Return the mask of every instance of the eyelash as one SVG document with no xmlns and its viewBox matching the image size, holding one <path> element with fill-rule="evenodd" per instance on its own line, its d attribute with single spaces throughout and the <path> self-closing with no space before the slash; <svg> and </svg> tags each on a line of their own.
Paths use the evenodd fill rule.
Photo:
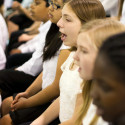
<svg viewBox="0 0 125 125">
<path fill-rule="evenodd" d="M 34 4 L 38 5 L 41 3 L 37 2 Z"/>
<path fill-rule="evenodd" d="M 86 54 L 88 53 L 88 52 L 84 50 L 81 51 Z"/>
<path fill-rule="evenodd" d="M 72 22 L 68 19 L 64 19 L 68 22 Z"/>
</svg>

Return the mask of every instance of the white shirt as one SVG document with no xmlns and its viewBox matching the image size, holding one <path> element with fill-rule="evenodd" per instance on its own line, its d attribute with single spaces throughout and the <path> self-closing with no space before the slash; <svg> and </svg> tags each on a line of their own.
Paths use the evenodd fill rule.
<svg viewBox="0 0 125 125">
<path fill-rule="evenodd" d="M 120 22 L 124 24 L 125 24 L 125 0 L 123 4 L 122 16 Z"/>
<path fill-rule="evenodd" d="M 16 69 L 19 71 L 21 71 L 27 74 L 29 74 L 33 76 L 34 76 L 38 75 L 42 70 L 43 68 L 43 59 L 42 58 L 43 50 L 45 43 L 45 39 L 42 39 L 40 43 L 37 48 L 37 50 L 33 53 L 32 58 L 25 63 L 21 66 Z"/>
<path fill-rule="evenodd" d="M 0 44 L 3 50 L 5 50 L 7 42 L 8 42 L 8 31 L 7 26 L 4 19 L 2 15 L 0 13 Z"/>
<path fill-rule="evenodd" d="M 37 51 L 36 50 L 42 40 L 45 39 L 46 36 L 49 29 L 51 25 L 51 21 L 47 21 L 44 25 L 42 22 L 39 28 L 39 32 L 41 32 L 31 40 L 30 40 L 18 47 L 19 51 L 20 49 L 22 53 L 25 53 Z"/>
<path fill-rule="evenodd" d="M 91 103 L 86 115 L 84 119 L 83 120 L 83 125 L 90 125 L 90 124 L 92 121 L 96 113 L 96 107 Z M 106 122 L 100 117 L 97 122 L 96 125 L 108 125 L 108 123 Z"/>
<path fill-rule="evenodd" d="M 74 112 L 76 102 L 77 94 L 80 93 L 81 93 L 81 86 L 80 88 L 82 81 L 82 80 L 79 75 L 78 68 L 77 68 L 74 70 L 70 70 L 70 67 L 74 60 L 73 58 L 74 52 L 71 52 L 69 56 L 62 66 L 61 67 L 61 68 L 63 72 L 63 73 L 60 79 L 60 85 L 59 83 L 60 87 L 60 110 L 59 117 L 61 122 L 63 122 L 70 119 L 72 116 Z"/>
<path fill-rule="evenodd" d="M 25 8 L 30 7 L 30 4 L 34 1 L 32 0 L 23 0 L 21 4 L 23 8 Z"/>
<path fill-rule="evenodd" d="M 106 14 L 109 14 L 111 16 L 117 16 L 118 12 L 118 0 L 100 0 L 100 1 L 104 7 L 104 8 L 106 12 Z"/>
<path fill-rule="evenodd" d="M 0 44 L 0 70 L 4 69 L 5 68 L 6 58 L 5 54 L 2 47 L 1 46 Z"/>
<path fill-rule="evenodd" d="M 61 50 L 68 49 L 70 48 L 62 44 L 61 48 L 59 50 L 54 57 L 53 57 L 49 60 L 45 61 L 43 64 L 43 69 L 42 84 L 42 89 L 44 89 L 48 86 L 54 81 L 56 73 L 56 70 L 58 58 L 60 51 Z"/>
<path fill-rule="evenodd" d="M 26 62 L 21 66 L 16 69 L 19 71 L 21 71 L 27 74 L 29 74 L 33 76 L 36 76 L 37 75 L 41 72 L 43 68 L 42 67 L 43 62 L 42 59 L 43 50 L 45 42 L 45 39 L 43 39 L 42 41 L 41 39 L 39 46 L 38 45 L 37 49 L 33 54 L 31 59 Z"/>
<path fill-rule="evenodd" d="M 4 4 L 5 8 L 10 8 L 12 6 L 13 0 L 4 0 Z"/>
</svg>

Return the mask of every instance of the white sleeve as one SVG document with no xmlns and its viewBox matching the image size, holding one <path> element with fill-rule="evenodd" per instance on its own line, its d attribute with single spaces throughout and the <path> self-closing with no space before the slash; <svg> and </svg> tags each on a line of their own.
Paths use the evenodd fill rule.
<svg viewBox="0 0 125 125">
<path fill-rule="evenodd" d="M 30 6 L 30 4 L 34 1 L 32 0 L 23 0 L 23 2 L 21 4 L 23 8 L 31 7 Z"/>
<path fill-rule="evenodd" d="M 44 24 L 40 25 L 40 33 L 31 40 L 27 42 L 19 47 L 17 48 L 20 49 L 22 53 L 30 52 L 34 52 L 36 50 L 38 43 L 39 45 L 41 41 L 45 41 L 46 36 L 49 29 L 50 29 L 51 23 L 52 22 L 48 21 Z"/>
<path fill-rule="evenodd" d="M 104 7 L 104 8 L 106 12 L 112 10 L 110 9 L 114 8 L 115 4 L 116 6 L 118 2 L 118 0 L 100 0 L 100 1 Z"/>
<path fill-rule="evenodd" d="M 5 68 L 6 58 L 5 54 L 1 46 L 0 47 L 0 70 Z"/>
<path fill-rule="evenodd" d="M 124 24 L 125 26 L 125 0 L 123 4 L 122 16 L 120 20 L 120 22 Z"/>
<path fill-rule="evenodd" d="M 33 53 L 32 58 L 21 66 L 17 68 L 17 70 L 22 71 L 25 73 L 29 74 L 33 76 L 35 76 L 39 74 L 42 70 L 43 66 L 42 68 L 43 64 L 43 59 L 42 58 L 43 50 L 45 42 L 45 41 L 40 44 L 39 45 L 37 48 L 37 50 Z"/>
<path fill-rule="evenodd" d="M 33 52 L 36 50 L 36 46 L 39 42 L 40 44 L 41 39 L 39 39 L 39 35 L 35 36 L 32 40 L 30 40 L 18 47 L 19 51 L 20 49 L 22 53 L 26 53 Z M 45 39 L 44 37 L 43 39 Z"/>
</svg>

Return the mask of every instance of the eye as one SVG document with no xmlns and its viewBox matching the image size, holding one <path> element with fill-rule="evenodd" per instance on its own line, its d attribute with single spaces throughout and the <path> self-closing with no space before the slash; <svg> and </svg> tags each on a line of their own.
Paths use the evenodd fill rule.
<svg viewBox="0 0 125 125">
<path fill-rule="evenodd" d="M 41 3 L 39 2 L 35 2 L 36 5 L 39 5 Z"/>
<path fill-rule="evenodd" d="M 71 20 L 67 18 L 65 19 L 67 22 L 71 22 Z"/>
<path fill-rule="evenodd" d="M 110 86 L 109 87 L 105 81 L 98 79 L 99 80 L 95 79 L 95 82 L 98 86 L 103 92 L 108 92 L 112 91 L 112 88 Z"/>
<path fill-rule="evenodd" d="M 89 52 L 86 50 L 82 50 L 83 53 L 86 54 Z"/>
</svg>

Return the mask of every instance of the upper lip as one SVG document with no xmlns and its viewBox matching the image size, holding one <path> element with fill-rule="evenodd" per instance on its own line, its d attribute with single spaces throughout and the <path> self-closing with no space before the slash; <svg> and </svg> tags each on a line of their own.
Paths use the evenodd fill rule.
<svg viewBox="0 0 125 125">
<path fill-rule="evenodd" d="M 62 33 L 60 34 L 64 34 L 67 35 L 65 33 L 60 30 L 58 31 Z"/>
<path fill-rule="evenodd" d="M 48 12 L 49 15 L 52 15 L 51 12 Z"/>
</svg>

